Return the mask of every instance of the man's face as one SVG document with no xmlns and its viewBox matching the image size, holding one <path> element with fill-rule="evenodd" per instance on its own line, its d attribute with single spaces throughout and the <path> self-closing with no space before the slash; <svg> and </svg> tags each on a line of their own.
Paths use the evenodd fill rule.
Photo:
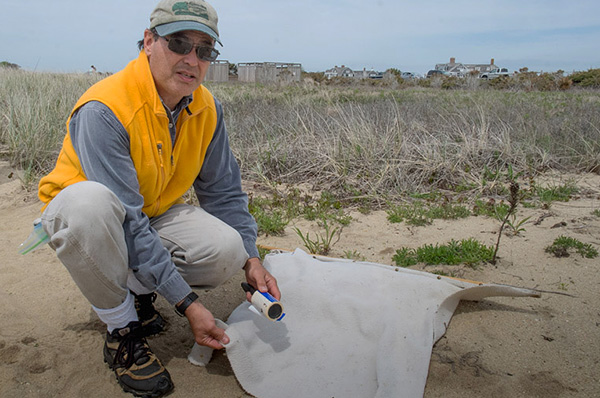
<svg viewBox="0 0 600 398">
<path fill-rule="evenodd" d="M 189 95 L 199 87 L 203 80 L 211 62 L 198 59 L 195 49 L 185 55 L 181 55 L 169 50 L 167 39 L 156 36 L 147 29 L 144 34 L 144 50 L 149 59 L 150 68 L 159 94 L 166 105 L 172 110 L 184 96 Z M 167 38 L 179 37 L 197 46 L 213 46 L 214 42 L 211 37 L 199 31 L 183 31 L 168 36 Z"/>
</svg>

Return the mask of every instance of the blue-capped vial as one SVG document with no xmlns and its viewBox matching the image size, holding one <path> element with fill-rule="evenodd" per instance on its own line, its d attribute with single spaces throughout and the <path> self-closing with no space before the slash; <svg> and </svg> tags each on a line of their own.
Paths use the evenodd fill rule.
<svg viewBox="0 0 600 398">
<path fill-rule="evenodd" d="M 35 250 L 40 247 L 49 242 L 50 238 L 49 237 L 44 230 L 42 226 L 41 219 L 39 218 L 33 222 L 34 229 L 29 236 L 19 247 L 19 253 L 23 255 Z"/>
</svg>

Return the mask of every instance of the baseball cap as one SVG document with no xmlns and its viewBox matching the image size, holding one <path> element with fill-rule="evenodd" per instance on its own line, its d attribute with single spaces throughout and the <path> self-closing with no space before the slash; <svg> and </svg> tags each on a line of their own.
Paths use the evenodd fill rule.
<svg viewBox="0 0 600 398">
<path fill-rule="evenodd" d="M 158 4 L 150 16 L 150 29 L 155 28 L 157 32 L 160 36 L 166 36 L 180 31 L 189 30 L 196 30 L 207 34 L 220 44 L 222 44 L 219 38 L 218 30 L 217 26 L 218 22 L 218 17 L 214 8 L 208 2 L 201 0 L 186 1 L 172 0 L 162 0 Z"/>
</svg>

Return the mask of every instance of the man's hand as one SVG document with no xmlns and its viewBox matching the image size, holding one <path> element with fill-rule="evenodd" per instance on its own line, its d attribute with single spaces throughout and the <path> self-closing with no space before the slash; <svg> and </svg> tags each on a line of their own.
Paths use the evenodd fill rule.
<svg viewBox="0 0 600 398">
<path fill-rule="evenodd" d="M 197 301 L 193 303 L 186 309 L 185 314 L 189 322 L 196 341 L 198 344 L 210 347 L 214 349 L 220 349 L 224 348 L 223 344 L 228 344 L 230 340 L 228 336 L 225 334 L 225 330 L 217 327 L 213 315 L 200 303 Z"/>
<path fill-rule="evenodd" d="M 279 290 L 276 279 L 264 268 L 260 261 L 257 257 L 248 259 L 244 267 L 247 282 L 262 292 L 269 292 L 275 299 L 280 300 L 281 296 L 280 290 Z M 249 302 L 251 299 L 251 294 L 248 291 L 246 294 Z"/>
</svg>

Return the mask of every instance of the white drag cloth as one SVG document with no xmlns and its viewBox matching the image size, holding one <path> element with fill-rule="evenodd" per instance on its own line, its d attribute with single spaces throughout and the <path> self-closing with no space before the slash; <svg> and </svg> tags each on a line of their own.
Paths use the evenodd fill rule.
<svg viewBox="0 0 600 398">
<path fill-rule="evenodd" d="M 250 304 L 246 302 L 237 307 L 228 319 L 227 333 L 232 341 L 226 346 L 227 354 L 238 381 L 247 392 L 259 398 L 404 397 L 421 397 L 424 391 L 433 344 L 444 334 L 451 317 L 460 300 L 476 300 L 490 296 L 540 296 L 536 291 L 509 286 L 469 283 L 428 273 L 372 263 L 335 259 L 316 258 L 298 249 L 292 253 L 269 254 L 263 264 L 277 278 L 286 315 L 280 322 L 273 322 L 249 309 Z"/>
</svg>

